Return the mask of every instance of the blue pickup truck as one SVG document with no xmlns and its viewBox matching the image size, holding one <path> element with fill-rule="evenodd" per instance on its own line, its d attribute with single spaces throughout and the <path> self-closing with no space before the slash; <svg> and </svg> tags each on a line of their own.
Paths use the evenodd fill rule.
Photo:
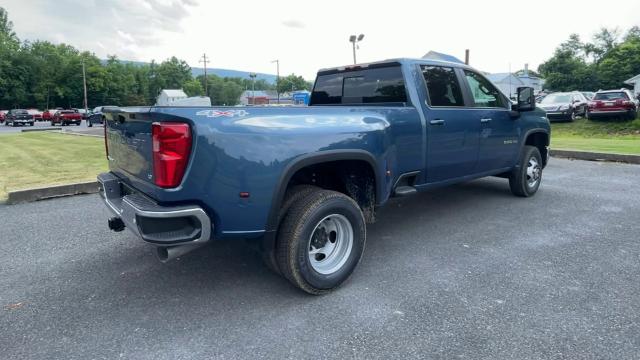
<svg viewBox="0 0 640 360">
<path fill-rule="evenodd" d="M 109 227 L 116 232 L 128 228 L 145 241 L 155 246 L 160 260 L 168 261 L 215 240 L 229 238 L 254 239 L 260 246 L 267 266 L 310 294 L 321 294 L 334 289 L 349 277 L 362 257 L 366 238 L 366 224 L 375 221 L 376 209 L 393 197 L 409 196 L 417 192 L 487 176 L 507 177 L 512 194 L 522 197 L 532 196 L 538 190 L 549 154 L 550 126 L 543 110 L 536 108 L 533 89 L 518 88 L 517 103 L 512 102 L 479 72 L 466 65 L 430 60 L 395 59 L 380 62 L 320 70 L 307 107 L 135 107 L 106 109 L 105 142 L 110 171 L 98 177 L 104 202 L 116 215 L 109 220 Z"/>
</svg>

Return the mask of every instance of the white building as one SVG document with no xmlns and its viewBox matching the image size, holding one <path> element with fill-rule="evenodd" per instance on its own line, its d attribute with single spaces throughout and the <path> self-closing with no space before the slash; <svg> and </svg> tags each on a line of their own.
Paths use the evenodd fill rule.
<svg viewBox="0 0 640 360">
<path fill-rule="evenodd" d="M 623 82 L 626 84 L 634 86 L 634 93 L 637 97 L 640 93 L 640 74 L 639 74 Z"/>
<path fill-rule="evenodd" d="M 159 106 L 166 106 L 177 100 L 189 98 L 188 97 L 185 92 L 181 89 L 163 89 L 157 98 L 156 105 Z"/>
<path fill-rule="evenodd" d="M 506 95 L 511 98 L 516 96 L 518 87 L 528 86 L 521 79 L 515 75 L 511 73 L 498 73 L 494 74 L 490 74 L 484 75 Z"/>
</svg>

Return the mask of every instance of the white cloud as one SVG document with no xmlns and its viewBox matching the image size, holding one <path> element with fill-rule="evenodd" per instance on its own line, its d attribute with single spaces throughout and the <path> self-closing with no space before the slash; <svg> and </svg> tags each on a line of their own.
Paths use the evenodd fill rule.
<svg viewBox="0 0 640 360">
<path fill-rule="evenodd" d="M 528 63 L 533 70 L 552 54 L 556 46 L 574 32 L 588 40 L 601 26 L 627 28 L 639 24 L 640 2 L 636 0 L 619 0 L 615 7 L 626 11 L 593 11 L 602 3 L 585 0 L 581 2 L 549 0 L 528 1 L 520 0 L 499 0 L 479 2 L 474 0 L 455 0 L 446 2 L 402 1 L 392 3 L 363 1 L 326 0 L 321 2 L 280 1 L 276 3 L 256 0 L 242 1 L 144 0 L 56 0 L 2 0 L 20 38 L 66 41 L 82 50 L 94 51 L 100 57 L 112 54 L 133 60 L 163 60 L 174 55 L 196 66 L 204 51 L 212 59 L 211 66 L 260 72 L 275 73 L 275 66 L 270 60 L 279 59 L 281 74 L 298 73 L 311 80 L 319 68 L 350 64 L 352 55 L 348 35 L 362 33 L 366 35 L 357 53 L 360 63 L 396 57 L 419 57 L 431 49 L 463 58 L 465 49 L 470 48 L 471 64 L 484 72 L 505 72 L 511 63 L 513 71 Z"/>
</svg>

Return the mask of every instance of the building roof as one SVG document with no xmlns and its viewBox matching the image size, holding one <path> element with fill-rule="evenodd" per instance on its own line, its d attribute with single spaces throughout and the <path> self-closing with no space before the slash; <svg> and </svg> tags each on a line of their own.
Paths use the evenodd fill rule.
<svg viewBox="0 0 640 360">
<path fill-rule="evenodd" d="M 637 82 L 640 82 L 640 74 L 637 75 L 629 79 L 624 81 L 625 84 L 633 85 L 634 84 Z"/>
<path fill-rule="evenodd" d="M 425 54 L 421 59 L 440 60 L 457 63 L 464 64 L 464 62 L 455 57 L 454 56 L 434 51 L 429 51 L 429 52 Z"/>
<path fill-rule="evenodd" d="M 169 97 L 187 97 L 186 93 L 181 89 L 163 89 L 161 93 L 162 94 L 164 94 Z"/>
<path fill-rule="evenodd" d="M 487 79 L 488 79 L 494 83 L 501 83 L 505 80 L 507 80 L 510 76 L 513 78 L 512 81 L 513 84 L 513 80 L 522 84 L 522 82 L 518 77 L 513 74 L 507 73 L 495 73 L 493 74 L 486 74 Z"/>
</svg>

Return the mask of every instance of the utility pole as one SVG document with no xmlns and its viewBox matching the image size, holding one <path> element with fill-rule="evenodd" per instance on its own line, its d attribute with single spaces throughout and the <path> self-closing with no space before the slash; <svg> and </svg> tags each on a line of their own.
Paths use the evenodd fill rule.
<svg viewBox="0 0 640 360">
<path fill-rule="evenodd" d="M 468 65 L 469 65 L 469 49 L 465 49 L 465 64 Z"/>
<path fill-rule="evenodd" d="M 277 70 L 276 86 L 277 98 L 277 104 L 280 104 L 279 87 L 278 89 L 279 83 L 279 78 L 280 80 L 279 71 L 279 59 L 277 59 L 270 62 L 272 63 L 276 62 Z"/>
<path fill-rule="evenodd" d="M 204 64 L 204 81 L 205 95 L 208 96 L 207 76 L 207 63 L 208 61 L 206 53 L 204 53 L 201 59 L 199 62 Z"/>
<path fill-rule="evenodd" d="M 87 95 L 86 76 L 85 65 L 85 61 L 83 57 L 82 62 L 83 81 L 84 95 L 84 102 L 85 116 L 88 116 L 88 110 Z"/>
</svg>

